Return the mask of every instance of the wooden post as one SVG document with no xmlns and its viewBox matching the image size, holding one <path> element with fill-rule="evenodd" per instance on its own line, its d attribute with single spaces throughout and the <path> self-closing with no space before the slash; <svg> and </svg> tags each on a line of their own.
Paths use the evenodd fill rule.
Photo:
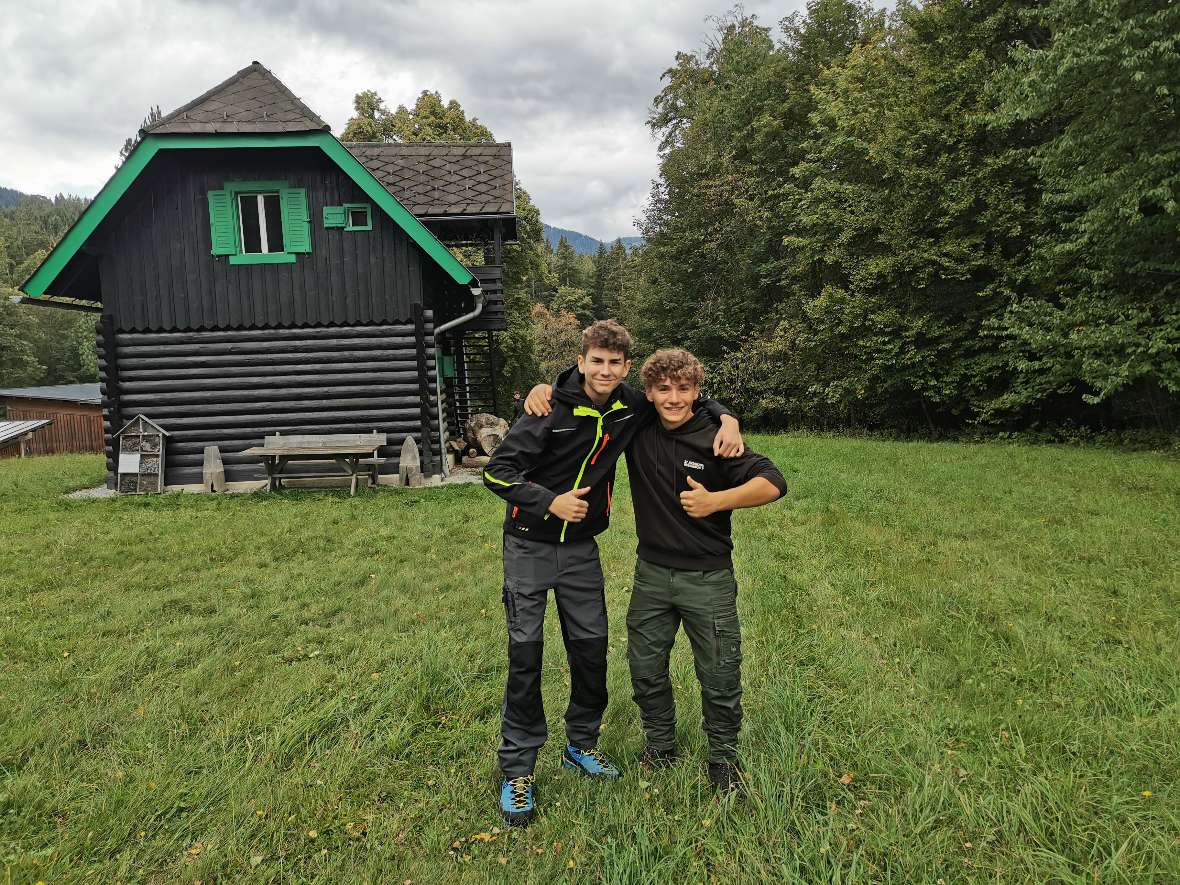
<svg viewBox="0 0 1180 885">
<path fill-rule="evenodd" d="M 104 380 L 107 393 L 101 398 L 102 408 L 110 421 L 111 445 L 117 474 L 118 453 L 115 449 L 114 435 L 123 425 L 119 400 L 119 373 L 113 314 L 103 313 L 96 324 L 96 333 L 99 339 L 99 346 L 105 363 Z M 114 487 L 115 477 L 108 477 L 108 487 Z M 106 449 L 106 441 L 104 437 L 104 453 Z"/>
<path fill-rule="evenodd" d="M 494 336 L 492 330 L 487 330 L 488 346 L 488 372 L 492 406 L 492 413 L 498 414 L 496 375 L 494 352 Z"/>
<path fill-rule="evenodd" d="M 421 303 L 415 302 L 413 308 L 420 403 L 420 419 L 422 446 L 420 472 L 426 476 L 432 472 L 432 455 L 430 413 L 430 400 L 433 383 L 428 374 L 424 311 Z"/>
</svg>

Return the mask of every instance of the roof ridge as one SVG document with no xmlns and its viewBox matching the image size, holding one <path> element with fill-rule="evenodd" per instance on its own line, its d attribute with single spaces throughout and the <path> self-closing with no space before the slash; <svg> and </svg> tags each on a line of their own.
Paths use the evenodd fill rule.
<svg viewBox="0 0 1180 885">
<path fill-rule="evenodd" d="M 325 122 L 297 96 L 272 72 L 256 60 L 197 97 L 174 110 L 157 121 L 139 130 L 140 137 L 183 119 L 186 114 L 253 73 L 259 73 L 290 98 L 300 112 L 306 116 L 316 129 L 330 130 L 330 126 Z"/>
</svg>

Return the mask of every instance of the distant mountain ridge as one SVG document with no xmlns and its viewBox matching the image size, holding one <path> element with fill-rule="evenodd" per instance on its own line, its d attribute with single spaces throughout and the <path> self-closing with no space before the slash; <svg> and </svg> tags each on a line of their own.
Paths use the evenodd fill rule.
<svg viewBox="0 0 1180 885">
<path fill-rule="evenodd" d="M 609 248 L 616 240 L 601 241 L 580 232 L 554 227 L 544 223 L 544 234 L 550 245 L 556 248 L 561 237 L 565 237 L 578 253 L 591 255 L 596 252 L 600 243 Z M 618 237 L 627 248 L 633 248 L 644 244 L 644 238 L 638 236 Z"/>
</svg>

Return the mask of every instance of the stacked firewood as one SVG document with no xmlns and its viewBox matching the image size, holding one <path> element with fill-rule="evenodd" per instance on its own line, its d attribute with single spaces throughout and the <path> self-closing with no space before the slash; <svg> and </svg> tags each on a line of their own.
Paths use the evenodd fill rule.
<svg viewBox="0 0 1180 885">
<path fill-rule="evenodd" d="M 466 435 L 461 439 L 452 439 L 446 444 L 460 465 L 467 468 L 482 469 L 488 462 L 491 455 L 503 440 L 508 431 L 508 422 L 494 415 L 486 413 L 479 413 L 472 416 L 466 421 L 464 429 Z"/>
</svg>

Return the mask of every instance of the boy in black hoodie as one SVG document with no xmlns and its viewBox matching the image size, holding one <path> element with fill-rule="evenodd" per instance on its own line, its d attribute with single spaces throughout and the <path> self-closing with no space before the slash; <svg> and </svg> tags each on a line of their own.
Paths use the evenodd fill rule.
<svg viewBox="0 0 1180 885">
<path fill-rule="evenodd" d="M 737 458 L 715 458 L 710 429 L 690 407 L 698 397 L 704 369 L 693 355 L 683 350 L 661 350 L 653 354 L 640 369 L 647 399 L 653 403 L 660 419 L 640 431 L 626 454 L 639 544 L 634 586 L 628 612 L 628 655 L 634 699 L 639 706 L 647 744 L 639 761 L 647 768 L 667 764 L 676 757 L 674 699 L 669 673 L 669 654 L 681 623 L 689 637 L 701 690 L 704 727 L 709 740 L 708 776 L 715 789 L 726 794 L 743 789 L 735 751 L 741 722 L 741 643 L 733 568 L 730 511 L 772 502 L 787 492 L 786 482 L 771 460 L 747 450 Z"/>
<path fill-rule="evenodd" d="M 621 382 L 630 369 L 630 335 L 621 325 L 609 320 L 597 322 L 584 331 L 578 367 L 559 376 L 552 409 L 545 417 L 526 414 L 516 422 L 485 468 L 484 484 L 507 501 L 504 529 L 504 598 L 508 628 L 509 669 L 502 718 L 500 810 L 509 826 L 528 825 L 535 810 L 534 768 L 538 752 L 548 736 L 541 697 L 542 636 L 548 590 L 553 587 L 570 669 L 571 697 L 565 716 L 567 745 L 562 755 L 563 766 L 593 777 L 616 777 L 619 771 L 596 747 L 607 699 L 606 678 L 607 628 L 603 576 L 594 537 L 608 526 L 616 460 L 642 426 L 654 420 L 654 411 L 646 398 Z M 734 418 L 714 403 L 704 405 L 724 427 L 714 440 L 719 452 L 732 453 L 742 449 Z"/>
</svg>

